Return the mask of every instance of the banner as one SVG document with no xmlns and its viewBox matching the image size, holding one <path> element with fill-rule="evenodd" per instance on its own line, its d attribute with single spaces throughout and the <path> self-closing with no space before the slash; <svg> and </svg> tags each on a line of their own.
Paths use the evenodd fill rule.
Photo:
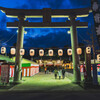
<svg viewBox="0 0 100 100">
<path fill-rule="evenodd" d="M 4 83 L 9 83 L 9 74 L 10 66 L 8 64 L 5 64 L 1 65 L 1 82 Z"/>
<path fill-rule="evenodd" d="M 99 47 L 100 45 L 100 9 L 99 5 L 98 0 L 91 0 L 91 6 L 93 13 L 95 25 L 96 33 L 98 41 Z"/>
</svg>

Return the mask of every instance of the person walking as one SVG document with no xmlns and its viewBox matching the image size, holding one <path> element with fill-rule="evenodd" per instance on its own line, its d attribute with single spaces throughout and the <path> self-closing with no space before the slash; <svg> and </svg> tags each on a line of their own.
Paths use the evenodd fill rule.
<svg viewBox="0 0 100 100">
<path fill-rule="evenodd" d="M 65 69 L 63 67 L 62 72 L 62 76 L 64 80 L 65 77 Z"/>
<path fill-rule="evenodd" d="M 58 72 L 59 77 L 59 81 L 61 79 L 62 71 L 60 68 Z"/>
<path fill-rule="evenodd" d="M 47 68 L 47 74 L 49 74 L 49 65 Z"/>
<path fill-rule="evenodd" d="M 45 69 L 45 75 L 47 71 L 47 70 L 46 66 Z"/>
<path fill-rule="evenodd" d="M 55 69 L 54 71 L 55 79 L 57 79 L 57 76 L 58 72 L 56 68 Z"/>
</svg>

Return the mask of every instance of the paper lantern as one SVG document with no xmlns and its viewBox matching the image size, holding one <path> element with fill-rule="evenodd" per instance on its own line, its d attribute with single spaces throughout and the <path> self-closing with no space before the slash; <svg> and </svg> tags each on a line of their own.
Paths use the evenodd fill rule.
<svg viewBox="0 0 100 100">
<path fill-rule="evenodd" d="M 97 61 L 100 61 L 100 54 L 98 54 L 97 57 Z"/>
<path fill-rule="evenodd" d="M 68 49 L 67 52 L 67 53 L 70 57 L 72 54 L 72 49 Z"/>
<path fill-rule="evenodd" d="M 6 47 L 1 47 L 1 54 L 5 54 L 6 52 Z"/>
<path fill-rule="evenodd" d="M 16 49 L 15 48 L 11 48 L 10 53 L 12 54 L 10 55 L 15 55 L 16 51 Z"/>
<path fill-rule="evenodd" d="M 34 56 L 35 54 L 35 50 L 34 49 L 30 49 L 30 56 Z"/>
<path fill-rule="evenodd" d="M 53 56 L 53 50 L 50 49 L 48 52 L 49 57 L 50 56 Z"/>
<path fill-rule="evenodd" d="M 91 53 L 91 47 L 86 47 L 86 53 L 89 54 Z"/>
<path fill-rule="evenodd" d="M 80 55 L 82 54 L 82 49 L 81 48 L 77 48 L 77 54 Z"/>
<path fill-rule="evenodd" d="M 44 51 L 45 50 L 41 49 L 39 51 L 39 56 L 44 56 Z"/>
<path fill-rule="evenodd" d="M 24 49 L 20 49 L 20 54 L 22 57 L 25 53 L 25 50 Z"/>
<path fill-rule="evenodd" d="M 63 55 L 63 50 L 61 49 L 58 50 L 58 55 L 61 56 Z"/>
</svg>

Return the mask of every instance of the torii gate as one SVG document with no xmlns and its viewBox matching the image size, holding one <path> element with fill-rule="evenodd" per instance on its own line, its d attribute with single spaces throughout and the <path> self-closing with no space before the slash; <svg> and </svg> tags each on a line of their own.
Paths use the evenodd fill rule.
<svg viewBox="0 0 100 100">
<path fill-rule="evenodd" d="M 9 17 L 14 17 L 19 19 L 19 21 L 11 22 L 7 22 L 7 27 L 12 28 L 18 28 L 17 44 L 16 49 L 16 54 L 15 67 L 14 82 L 18 82 L 20 81 L 21 73 L 21 60 L 22 56 L 20 54 L 20 49 L 24 48 L 23 47 L 24 31 L 23 33 L 25 27 L 26 28 L 70 28 L 71 32 L 71 38 L 72 52 L 73 68 L 74 78 L 74 82 L 76 83 L 80 82 L 81 78 L 80 77 L 79 65 L 79 61 L 77 53 L 78 42 L 77 39 L 77 33 L 76 28 L 84 28 L 88 27 L 88 23 L 86 22 L 75 21 L 76 18 L 79 17 L 86 17 L 88 16 L 90 11 L 91 11 L 90 8 L 73 9 L 52 9 L 48 8 L 40 9 L 30 9 L 32 10 L 26 9 L 13 9 L 0 7 L 1 11 L 2 11 Z M 62 22 L 51 22 L 51 18 L 58 18 L 60 17 L 67 17 L 71 20 L 70 21 Z M 43 18 L 43 22 L 31 22 L 25 21 L 25 18 Z"/>
</svg>

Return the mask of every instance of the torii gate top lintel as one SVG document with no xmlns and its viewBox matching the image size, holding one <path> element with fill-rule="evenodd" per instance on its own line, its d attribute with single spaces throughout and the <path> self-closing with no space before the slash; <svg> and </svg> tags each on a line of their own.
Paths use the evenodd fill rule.
<svg viewBox="0 0 100 100">
<path fill-rule="evenodd" d="M 86 8 L 72 9 L 53 9 L 49 8 L 37 9 L 16 9 L 8 8 L 0 7 L 1 11 L 3 11 L 7 16 L 12 17 L 16 17 L 16 18 L 21 15 L 24 15 L 25 17 L 34 18 L 42 18 L 45 12 L 46 13 L 50 13 L 52 18 L 63 17 L 70 17 L 68 16 L 73 14 L 77 16 L 75 17 L 83 17 L 88 16 L 88 15 L 91 10 L 91 8 Z"/>
</svg>

